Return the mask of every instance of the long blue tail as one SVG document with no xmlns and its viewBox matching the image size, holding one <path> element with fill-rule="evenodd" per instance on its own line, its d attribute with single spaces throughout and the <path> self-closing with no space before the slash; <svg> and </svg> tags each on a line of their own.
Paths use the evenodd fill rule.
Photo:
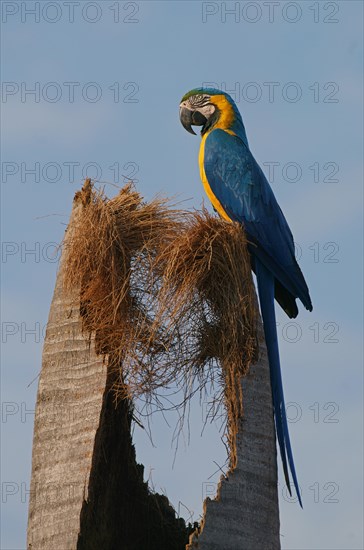
<svg viewBox="0 0 364 550">
<path fill-rule="evenodd" d="M 299 502 L 303 508 L 293 458 L 288 429 L 284 398 L 279 355 L 274 303 L 274 277 L 270 271 L 255 257 L 256 272 L 260 305 L 263 320 L 265 337 L 270 368 L 270 375 L 275 422 L 285 478 L 290 495 L 292 496 L 288 472 L 287 459 L 292 476 Z"/>
</svg>

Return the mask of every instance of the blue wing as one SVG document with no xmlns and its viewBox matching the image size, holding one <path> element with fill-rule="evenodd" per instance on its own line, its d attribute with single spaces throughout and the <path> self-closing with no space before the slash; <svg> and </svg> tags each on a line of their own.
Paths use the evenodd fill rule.
<svg viewBox="0 0 364 550">
<path fill-rule="evenodd" d="M 230 218 L 243 224 L 249 241 L 254 264 L 254 257 L 258 258 L 275 277 L 275 297 L 290 317 L 295 317 L 298 312 L 294 299 L 299 298 L 307 309 L 312 310 L 312 305 L 306 283 L 295 258 L 293 237 L 285 218 L 276 200 L 269 184 L 262 171 L 249 150 L 240 138 L 232 135 L 222 130 L 218 129 L 211 132 L 206 139 L 204 157 L 204 168 L 209 185 Z"/>
<path fill-rule="evenodd" d="M 289 465 L 300 505 L 302 505 L 289 436 L 285 407 L 278 346 L 274 305 L 274 295 L 289 316 L 295 317 L 298 312 L 295 301 L 298 297 L 308 310 L 313 310 L 307 286 L 301 271 L 295 259 L 293 237 L 284 216 L 264 175 L 248 148 L 241 139 L 222 130 L 217 129 L 211 132 L 206 139 L 204 154 L 204 168 L 209 185 L 230 219 L 242 223 L 247 234 L 252 261 L 252 266 L 257 276 L 259 298 L 269 361 L 275 424 L 286 483 L 291 494 L 288 472 Z"/>
</svg>

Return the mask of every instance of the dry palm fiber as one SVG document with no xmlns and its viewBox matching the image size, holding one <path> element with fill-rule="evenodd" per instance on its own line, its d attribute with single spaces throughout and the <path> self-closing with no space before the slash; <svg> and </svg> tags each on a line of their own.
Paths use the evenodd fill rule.
<svg viewBox="0 0 364 550">
<path fill-rule="evenodd" d="M 142 375 L 137 371 L 141 363 L 150 365 L 142 359 L 148 349 L 150 353 L 161 344 L 156 343 L 157 332 L 148 315 L 151 308 L 148 303 L 153 297 L 149 287 L 151 278 L 150 273 L 151 258 L 177 228 L 176 213 L 166 206 L 166 201 L 159 199 L 146 203 L 130 183 L 122 188 L 116 197 L 108 199 L 103 192 L 95 190 L 88 179 L 83 189 L 75 196 L 82 200 L 82 209 L 77 217 L 70 242 L 65 251 L 66 272 L 64 282 L 66 289 L 80 287 L 80 309 L 84 331 L 95 334 L 96 352 L 113 357 L 113 363 L 118 364 L 122 361 L 127 375 L 127 366 L 133 370 L 135 386 L 141 383 L 136 381 Z M 159 378 L 143 371 L 144 378 L 151 384 Z M 147 391 L 144 385 L 139 391 Z"/>
<path fill-rule="evenodd" d="M 242 413 L 241 377 L 246 373 L 255 355 L 257 315 L 254 288 L 244 232 L 238 224 L 228 223 L 207 213 L 190 213 L 169 209 L 165 200 L 156 199 L 146 204 L 132 185 L 126 185 L 115 198 L 108 199 L 102 191 L 96 191 L 88 180 L 79 195 L 83 205 L 66 251 L 66 288 L 80 287 L 80 308 L 84 331 L 95 334 L 96 351 L 108 357 L 120 372 L 120 384 L 116 389 L 119 398 L 144 395 L 150 401 L 155 400 L 158 407 L 158 389 L 177 385 L 185 396 L 180 407 L 185 407 L 197 382 L 200 389 L 212 384 L 216 378 L 223 391 L 214 398 L 214 406 L 224 403 L 227 411 L 227 431 L 231 467 L 236 465 L 236 437 L 238 420 Z"/>
<path fill-rule="evenodd" d="M 183 369 L 184 385 L 187 390 L 193 386 L 193 381 L 197 378 L 201 385 L 213 380 L 217 362 L 227 415 L 227 431 L 231 468 L 236 467 L 236 438 L 239 418 L 242 414 L 241 378 L 247 371 L 256 354 L 257 346 L 257 315 L 255 291 L 252 279 L 250 262 L 245 235 L 239 224 L 226 222 L 209 214 L 205 211 L 186 215 L 181 232 L 157 255 L 155 268 L 163 280 L 158 300 L 160 309 L 157 318 L 168 317 L 167 325 L 180 341 L 182 346 L 180 364 Z"/>
</svg>

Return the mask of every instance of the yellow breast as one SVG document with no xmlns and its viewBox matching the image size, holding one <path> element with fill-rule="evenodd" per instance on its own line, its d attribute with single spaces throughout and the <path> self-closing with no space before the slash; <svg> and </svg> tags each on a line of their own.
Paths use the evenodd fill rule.
<svg viewBox="0 0 364 550">
<path fill-rule="evenodd" d="M 208 133 L 202 137 L 199 153 L 199 158 L 200 176 L 206 193 L 209 199 L 216 210 L 222 217 L 228 221 L 232 221 L 227 214 L 224 209 L 220 202 L 214 194 L 208 182 L 205 171 L 204 166 L 204 158 L 205 144 Z"/>
</svg>

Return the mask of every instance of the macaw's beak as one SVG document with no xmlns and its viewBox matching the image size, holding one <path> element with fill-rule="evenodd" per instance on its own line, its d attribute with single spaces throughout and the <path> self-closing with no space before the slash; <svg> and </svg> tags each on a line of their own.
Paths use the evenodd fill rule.
<svg viewBox="0 0 364 550">
<path fill-rule="evenodd" d="M 198 111 L 192 111 L 185 107 L 180 107 L 180 119 L 183 126 L 189 133 L 196 135 L 196 134 L 192 128 L 192 125 L 199 126 L 204 126 L 207 121 L 206 117 Z"/>
</svg>

